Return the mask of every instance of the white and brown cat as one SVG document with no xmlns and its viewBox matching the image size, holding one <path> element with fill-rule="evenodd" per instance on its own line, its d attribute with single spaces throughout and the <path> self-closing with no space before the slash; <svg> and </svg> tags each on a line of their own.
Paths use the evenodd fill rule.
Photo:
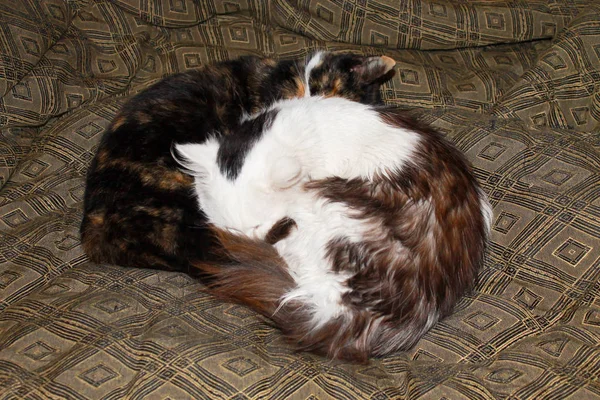
<svg viewBox="0 0 600 400">
<path fill-rule="evenodd" d="M 195 190 L 201 208 L 215 227 L 225 248 L 239 262 L 228 265 L 196 265 L 215 278 L 211 286 L 214 293 L 226 299 L 246 304 L 270 318 L 301 348 L 337 358 L 359 361 L 412 347 L 439 319 L 449 314 L 460 297 L 473 286 L 484 259 L 492 212 L 486 196 L 477 183 L 463 154 L 432 129 L 422 126 L 393 109 L 366 105 L 339 98 L 308 97 L 281 101 L 245 121 L 240 128 L 243 134 L 218 136 L 202 144 L 178 144 L 175 157 L 195 178 Z M 274 243 L 275 252 L 265 241 Z"/>
<path fill-rule="evenodd" d="M 87 174 L 81 237 L 83 247 L 90 260 L 97 263 L 111 263 L 129 267 L 167 269 L 197 275 L 194 263 L 230 263 L 229 259 L 207 225 L 206 215 L 198 206 L 193 190 L 193 179 L 179 170 L 171 155 L 173 142 L 202 143 L 211 135 L 232 135 L 229 141 L 252 139 L 238 136 L 240 121 L 282 99 L 315 95 L 335 96 L 370 104 L 382 104 L 379 87 L 393 76 L 395 61 L 385 56 L 364 56 L 348 53 L 317 52 L 307 59 L 278 61 L 250 56 L 208 65 L 164 78 L 127 101 L 104 134 Z M 211 276 L 201 276 L 209 281 Z"/>
</svg>

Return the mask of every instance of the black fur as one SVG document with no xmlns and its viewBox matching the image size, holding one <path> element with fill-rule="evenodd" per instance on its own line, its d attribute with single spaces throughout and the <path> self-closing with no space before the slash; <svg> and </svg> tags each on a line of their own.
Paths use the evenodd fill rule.
<svg viewBox="0 0 600 400">
<path fill-rule="evenodd" d="M 226 135 L 222 136 L 219 140 L 220 147 L 217 156 L 217 162 L 222 174 L 232 181 L 238 176 L 244 163 L 244 159 L 253 146 L 261 137 L 264 131 L 270 128 L 278 110 L 272 110 L 272 111 L 261 113 L 257 117 L 242 124 L 237 129 L 237 134 Z"/>
<path fill-rule="evenodd" d="M 181 172 L 171 154 L 174 143 L 202 143 L 212 135 L 232 135 L 231 141 L 225 140 L 232 148 L 250 146 L 258 133 L 251 128 L 239 132 L 241 115 L 257 113 L 280 99 L 304 96 L 307 90 L 304 81 L 304 62 L 277 61 L 252 57 L 244 57 L 239 59 L 206 66 L 200 69 L 167 77 L 129 100 L 107 130 L 99 145 L 97 153 L 88 170 L 81 235 L 84 250 L 93 262 L 194 272 L 193 262 L 226 262 L 218 240 L 208 226 L 205 214 L 198 209 L 192 186 L 193 178 Z M 344 96 L 352 100 L 380 103 L 379 88 L 384 76 L 390 77 L 390 59 L 382 57 L 365 57 L 349 54 L 325 54 L 319 67 L 319 79 L 310 78 L 311 94 Z M 232 178 L 239 172 L 241 161 L 224 149 L 221 159 Z"/>
</svg>

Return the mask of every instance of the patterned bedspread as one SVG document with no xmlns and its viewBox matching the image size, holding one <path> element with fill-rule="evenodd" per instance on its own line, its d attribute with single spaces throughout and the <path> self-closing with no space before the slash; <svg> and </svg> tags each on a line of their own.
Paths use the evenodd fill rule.
<svg viewBox="0 0 600 400">
<path fill-rule="evenodd" d="M 594 0 L 473 1 L 457 0 L 49 0 L 0 0 L 0 399 L 401 399 L 600 399 L 600 7 Z M 168 74 L 249 53 L 291 59 L 322 48 L 388 55 L 397 60 L 396 77 L 382 89 L 386 102 L 408 108 L 441 130 L 467 154 L 494 207 L 492 245 L 476 291 L 460 302 L 455 314 L 441 322 L 411 350 L 361 365 L 334 362 L 290 350 L 277 331 L 248 309 L 218 301 L 203 292 L 201 284 L 182 274 L 90 264 L 82 252 L 78 235 L 86 170 L 103 131 L 127 97 Z"/>
</svg>

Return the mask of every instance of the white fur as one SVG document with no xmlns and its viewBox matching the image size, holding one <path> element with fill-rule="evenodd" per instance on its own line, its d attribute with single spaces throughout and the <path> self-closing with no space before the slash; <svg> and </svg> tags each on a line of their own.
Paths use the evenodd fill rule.
<svg viewBox="0 0 600 400">
<path fill-rule="evenodd" d="M 311 97 L 310 88 L 310 83 L 309 81 L 310 75 L 313 69 L 321 64 L 322 60 L 323 52 L 319 51 L 313 55 L 309 61 L 306 66 L 305 73 L 305 97 Z"/>
<path fill-rule="evenodd" d="M 486 229 L 486 235 L 490 236 L 489 235 L 491 231 L 491 226 L 493 218 L 493 210 L 488 198 L 484 191 L 480 188 L 478 188 L 478 191 L 480 199 L 480 205 L 481 211 L 483 216 Z"/>
<path fill-rule="evenodd" d="M 352 221 L 345 216 L 346 208 L 338 204 L 325 204 L 321 201 L 310 210 L 295 209 L 291 216 L 296 222 L 299 228 L 294 231 L 286 238 L 278 242 L 275 246 L 281 256 L 286 260 L 289 270 L 297 285 L 295 289 L 287 293 L 284 297 L 282 303 L 292 300 L 297 300 L 306 305 L 313 318 L 312 325 L 316 328 L 343 313 L 345 308 L 341 305 L 341 295 L 349 290 L 346 283 L 350 275 L 333 273 L 326 260 L 326 244 L 333 236 L 350 234 L 361 235 L 361 224 L 356 220 Z"/>
<path fill-rule="evenodd" d="M 272 182 L 274 189 L 286 189 L 291 187 L 298 183 L 302 178 L 302 172 L 303 170 L 302 166 L 297 158 L 284 156 L 279 158 L 274 161 L 273 166 L 270 171 L 270 181 Z"/>
<path fill-rule="evenodd" d="M 177 150 L 187 158 L 195 161 L 185 166 L 197 172 L 196 189 L 200 204 L 210 221 L 223 228 L 234 229 L 262 240 L 274 223 L 287 215 L 296 221 L 298 229 L 285 239 L 277 243 L 276 248 L 286 261 L 297 287 L 286 295 L 282 301 L 297 299 L 305 303 L 313 315 L 313 326 L 316 328 L 345 312 L 340 297 L 349 290 L 346 284 L 349 275 L 333 273 L 325 256 L 327 242 L 339 236 L 354 242 L 361 242 L 368 233 L 372 237 L 375 224 L 367 219 L 353 218 L 353 210 L 340 203 L 329 203 L 303 190 L 302 183 L 334 176 L 348 179 L 357 177 L 372 179 L 374 175 L 400 170 L 415 150 L 420 137 L 414 132 L 386 124 L 370 106 L 339 98 L 310 97 L 279 102 L 272 106 L 279 111 L 270 128 L 248 153 L 238 177 L 232 182 L 220 173 L 216 162 L 217 144 L 213 141 L 200 145 L 178 145 Z M 319 61 L 316 55 L 309 63 L 307 71 Z"/>
<path fill-rule="evenodd" d="M 377 222 L 362 218 L 355 218 L 354 211 L 341 203 L 331 203 L 321 199 L 312 198 L 307 202 L 298 203 L 291 207 L 289 215 L 297 223 L 298 229 L 294 230 L 289 236 L 275 244 L 278 253 L 286 260 L 289 270 L 297 285 L 295 289 L 287 293 L 282 300 L 282 304 L 291 300 L 298 300 L 302 303 L 307 305 L 309 311 L 312 315 L 312 323 L 313 329 L 317 329 L 333 319 L 344 314 L 347 310 L 342 304 L 342 295 L 350 290 L 345 283 L 353 274 L 344 272 L 338 273 L 333 272 L 326 256 L 326 244 L 335 238 L 340 237 L 353 243 L 363 242 L 365 237 L 374 238 L 373 233 L 381 230 L 376 228 Z"/>
<path fill-rule="evenodd" d="M 272 168 L 273 156 L 297 158 L 311 179 L 320 179 L 333 176 L 348 178 L 360 177 L 371 180 L 374 174 L 401 168 L 414 151 L 420 136 L 412 131 L 391 126 L 382 121 L 378 113 L 369 106 L 341 98 L 309 97 L 311 98 L 284 100 L 273 105 L 272 109 L 280 110 L 269 131 L 251 153 L 246 162 L 258 169 Z"/>
<path fill-rule="evenodd" d="M 368 106 L 340 98 L 312 97 L 282 101 L 271 107 L 279 110 L 270 128 L 248 153 L 238 177 L 232 182 L 220 173 L 216 161 L 218 145 L 215 139 L 203 144 L 176 145 L 177 150 L 188 159 L 195 161 L 185 166 L 199 174 L 196 184 L 200 205 L 212 222 L 221 227 L 234 228 L 251 235 L 261 225 L 269 225 L 288 215 L 287 205 L 297 203 L 302 192 L 300 183 L 336 176 L 348 179 L 359 177 L 371 180 L 374 175 L 399 170 L 410 157 L 419 139 L 418 134 L 405 129 L 392 127 L 381 120 L 378 114 Z M 283 190 L 290 182 L 295 183 L 291 188 Z"/>
<path fill-rule="evenodd" d="M 289 202 L 293 202 L 293 190 L 279 191 L 275 192 L 270 183 L 271 177 L 267 170 L 259 171 L 252 171 L 252 179 L 245 178 L 250 174 L 244 174 L 245 179 L 239 179 L 233 182 L 222 175 L 216 162 L 219 145 L 217 139 L 210 139 L 202 144 L 179 144 L 174 147 L 186 160 L 177 160 L 182 166 L 195 175 L 195 189 L 200 207 L 206 214 L 210 222 L 221 228 L 237 231 L 253 237 L 264 236 L 268 231 L 267 226 L 272 225 L 286 214 Z"/>
<path fill-rule="evenodd" d="M 243 110 L 239 121 L 240 125 L 241 124 L 256 117 L 256 114 L 250 114 L 244 111 Z"/>
</svg>

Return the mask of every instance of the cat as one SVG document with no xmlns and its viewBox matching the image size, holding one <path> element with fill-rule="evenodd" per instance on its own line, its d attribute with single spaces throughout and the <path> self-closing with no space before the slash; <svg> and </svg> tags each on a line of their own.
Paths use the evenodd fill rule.
<svg viewBox="0 0 600 400">
<path fill-rule="evenodd" d="M 348 53 L 316 52 L 307 62 L 265 59 L 251 56 L 223 62 L 167 77 L 130 99 L 111 123 L 102 138 L 87 174 L 84 201 L 84 213 L 80 229 L 83 248 L 91 261 L 133 267 L 183 271 L 193 275 L 197 272 L 192 265 L 197 262 L 229 262 L 207 222 L 203 210 L 197 208 L 193 190 L 193 178 L 180 172 L 171 156 L 171 145 L 176 142 L 202 143 L 210 135 L 231 134 L 236 141 L 236 127 L 246 118 L 278 100 L 315 95 L 337 96 L 369 104 L 381 104 L 380 86 L 393 76 L 395 61 L 385 56 L 366 57 Z"/>
<path fill-rule="evenodd" d="M 408 118 L 398 110 L 361 104 L 344 99 L 316 97 L 279 101 L 267 110 L 245 121 L 241 129 L 254 135 L 240 135 L 234 144 L 229 137 L 214 137 L 203 144 L 176 144 L 174 155 L 184 169 L 195 176 L 195 188 L 199 204 L 212 224 L 222 231 L 223 242 L 246 264 L 214 266 L 204 266 L 216 279 L 211 286 L 214 293 L 222 298 L 248 305 L 270 318 L 301 348 L 336 358 L 364 362 L 373 356 L 382 356 L 412 347 L 438 320 L 450 314 L 457 300 L 473 286 L 483 262 L 492 215 L 491 206 L 472 173 L 470 165 L 462 153 L 435 131 Z M 263 247 L 259 257 L 253 255 L 257 244 L 268 238 L 274 225 L 284 233 L 274 245 L 277 254 L 265 255 L 269 250 Z"/>
</svg>

